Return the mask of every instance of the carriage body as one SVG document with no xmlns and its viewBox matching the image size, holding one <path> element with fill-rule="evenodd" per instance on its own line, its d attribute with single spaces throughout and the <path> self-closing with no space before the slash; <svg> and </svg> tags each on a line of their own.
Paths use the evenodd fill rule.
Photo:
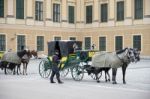
<svg viewBox="0 0 150 99">
<path fill-rule="evenodd" d="M 40 76 L 44 78 L 49 77 L 51 71 L 52 65 L 52 57 L 55 53 L 56 50 L 59 51 L 60 62 L 59 67 L 61 71 L 63 71 L 67 70 L 67 74 L 69 71 L 69 69 L 79 64 L 80 60 L 78 59 L 77 58 L 76 52 L 75 54 L 74 51 L 75 50 L 73 46 L 74 46 L 74 44 L 78 45 L 78 50 L 81 50 L 82 46 L 82 42 L 80 41 L 73 41 L 69 40 L 65 40 L 63 41 L 54 41 L 48 42 L 48 57 L 42 60 L 39 65 L 39 74 L 42 75 Z"/>
<path fill-rule="evenodd" d="M 49 77 L 50 73 L 51 73 L 52 63 L 52 57 L 55 53 L 55 50 L 57 50 L 59 51 L 60 63 L 59 65 L 60 71 L 61 76 L 65 77 L 68 73 L 70 70 L 73 79 L 78 81 L 83 79 L 84 74 L 86 71 L 87 65 L 90 60 L 91 62 L 92 57 L 95 53 L 97 51 L 89 50 L 82 50 L 82 42 L 80 41 L 50 41 L 52 42 L 48 42 L 48 57 L 42 60 L 39 65 L 39 73 L 41 77 L 45 78 Z M 77 45 L 77 47 L 74 47 L 74 45 Z"/>
</svg>

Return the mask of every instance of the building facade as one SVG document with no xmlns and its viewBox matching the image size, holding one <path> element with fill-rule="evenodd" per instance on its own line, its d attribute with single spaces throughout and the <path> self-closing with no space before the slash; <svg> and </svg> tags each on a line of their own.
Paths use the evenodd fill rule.
<svg viewBox="0 0 150 99">
<path fill-rule="evenodd" d="M 83 41 L 83 49 L 91 49 L 92 44 L 96 45 L 95 49 L 97 50 L 110 52 L 125 48 L 126 47 L 131 47 L 138 48 L 141 52 L 141 56 L 150 56 L 150 0 L 0 0 L 0 51 L 5 51 L 11 49 L 14 51 L 21 50 L 22 47 L 25 46 L 32 50 L 33 49 L 39 51 L 39 54 L 47 54 L 48 49 L 47 46 L 47 42 L 54 40 L 76 40 Z"/>
</svg>

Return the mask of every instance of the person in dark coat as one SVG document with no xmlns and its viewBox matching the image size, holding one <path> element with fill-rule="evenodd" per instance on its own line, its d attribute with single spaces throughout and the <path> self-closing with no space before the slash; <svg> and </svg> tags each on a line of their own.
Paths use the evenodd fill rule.
<svg viewBox="0 0 150 99">
<path fill-rule="evenodd" d="M 54 81 L 53 79 L 55 75 L 56 75 L 57 80 L 59 84 L 64 83 L 60 80 L 60 76 L 59 69 L 58 65 L 60 61 L 59 58 L 60 60 L 59 56 L 59 52 L 57 51 L 55 51 L 55 55 L 53 55 L 52 60 L 52 65 L 53 63 L 52 69 L 52 73 L 50 77 L 50 83 L 57 83 L 55 82 Z"/>
</svg>

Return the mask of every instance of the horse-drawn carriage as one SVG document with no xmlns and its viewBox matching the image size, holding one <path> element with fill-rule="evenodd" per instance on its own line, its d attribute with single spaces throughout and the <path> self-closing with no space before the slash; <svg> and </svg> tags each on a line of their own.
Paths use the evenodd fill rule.
<svg viewBox="0 0 150 99">
<path fill-rule="evenodd" d="M 109 71 L 111 67 L 112 69 L 112 80 L 115 85 L 116 81 L 116 75 L 117 69 L 118 67 L 122 67 L 123 75 L 123 83 L 127 83 L 125 81 L 125 72 L 127 67 L 130 62 L 134 62 L 139 61 L 140 57 L 139 58 L 140 53 L 136 49 L 128 48 L 123 49 L 117 52 L 99 52 L 92 50 L 86 50 L 86 51 L 81 49 L 82 45 L 82 42 L 80 41 L 52 41 L 48 43 L 48 57 L 42 60 L 39 65 L 39 73 L 41 77 L 46 78 L 51 74 L 52 62 L 52 55 L 54 55 L 56 49 L 57 50 L 58 50 L 60 54 L 61 60 L 59 66 L 61 72 L 61 76 L 63 76 L 65 77 L 68 73 L 70 70 L 73 79 L 79 81 L 83 79 L 84 73 L 93 74 L 95 74 L 90 76 L 92 76 L 98 83 L 102 73 L 102 70 L 104 70 L 106 74 L 105 75 L 106 80 L 107 80 L 106 76 L 108 75 L 110 80 L 110 77 L 108 73 L 108 69 Z M 92 65 L 88 63 L 92 61 Z M 77 47 L 74 47 L 74 45 L 77 45 Z M 97 52 L 96 54 L 94 53 Z"/>
<path fill-rule="evenodd" d="M 82 48 L 82 42 L 80 41 L 50 41 L 52 42 L 48 42 L 48 57 L 42 60 L 39 65 L 39 73 L 41 77 L 45 78 L 49 77 L 50 73 L 51 73 L 52 61 L 52 55 L 54 55 L 56 49 L 57 50 L 58 50 L 60 54 L 59 55 L 61 58 L 59 66 L 60 70 L 60 74 L 65 77 L 69 72 L 70 70 L 71 72 L 71 74 L 73 79 L 78 81 L 83 79 L 83 78 L 85 71 L 87 65 L 85 65 L 89 63 L 87 62 L 90 61 L 92 56 L 94 52 L 95 51 L 90 50 L 88 51 L 84 51 L 80 48 Z M 76 48 L 75 46 L 76 44 Z"/>
</svg>

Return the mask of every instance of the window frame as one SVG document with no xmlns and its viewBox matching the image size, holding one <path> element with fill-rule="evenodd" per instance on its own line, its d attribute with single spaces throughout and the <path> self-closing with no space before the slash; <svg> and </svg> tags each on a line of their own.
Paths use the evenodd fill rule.
<svg viewBox="0 0 150 99">
<path fill-rule="evenodd" d="M 100 36 L 99 39 L 99 51 L 106 51 L 106 44 L 107 40 L 106 42 L 106 36 Z M 102 38 L 104 38 L 104 41 L 101 42 Z M 103 43 L 104 42 L 106 43 Z"/>
<path fill-rule="evenodd" d="M 68 23 L 73 24 L 75 23 L 75 15 L 74 17 L 75 13 L 75 7 L 74 6 L 70 6 L 69 4 L 68 9 Z"/>
<path fill-rule="evenodd" d="M 58 41 L 62 39 L 61 36 L 54 36 L 54 41 Z"/>
<path fill-rule="evenodd" d="M 69 40 L 73 40 L 76 41 L 76 37 L 69 37 Z"/>
<path fill-rule="evenodd" d="M 4 0 L 0 0 L 0 18 L 3 17 L 4 17 Z"/>
<path fill-rule="evenodd" d="M 22 45 L 25 49 L 26 45 L 26 36 L 24 35 L 17 35 L 17 51 L 21 51 L 22 49 Z M 19 39 L 19 37 L 20 37 L 20 38 Z M 21 40 L 21 41 L 20 42 L 20 40 Z"/>
<path fill-rule="evenodd" d="M 141 51 L 142 50 L 142 36 L 140 34 L 139 35 L 137 34 L 137 35 L 133 35 L 132 39 L 133 38 L 133 41 L 132 42 L 133 42 L 133 48 L 138 48 L 138 50 L 140 50 Z M 137 40 L 136 41 L 134 40 L 134 37 L 136 37 L 136 36 L 140 36 L 140 40 Z M 135 42 L 137 42 L 135 43 Z M 139 43 L 140 42 L 140 43 Z M 135 46 L 136 46 L 136 47 Z M 138 46 L 138 47 L 137 47 Z"/>
<path fill-rule="evenodd" d="M 103 23 L 104 22 L 108 22 L 108 4 L 107 3 L 101 4 L 100 8 L 101 6 L 101 16 L 100 14 L 101 18 L 101 22 Z M 106 11 L 106 12 L 105 13 L 105 11 Z"/>
<path fill-rule="evenodd" d="M 53 3 L 53 22 L 60 22 L 60 18 L 62 17 L 60 15 L 61 11 L 60 13 L 61 8 L 60 10 L 60 4 L 56 3 Z"/>
<path fill-rule="evenodd" d="M 6 51 L 6 35 L 4 34 L 0 34 L 0 44 L 1 48 L 0 46 L 0 51 Z M 3 36 L 5 37 L 2 37 Z M 1 38 L 2 38 L 2 39 L 1 40 Z"/>
<path fill-rule="evenodd" d="M 115 51 L 120 50 L 124 49 L 123 48 L 123 36 L 115 36 Z M 120 40 L 118 37 L 121 37 L 121 43 L 120 41 L 119 44 L 117 40 Z M 120 44 L 122 45 L 117 45 Z M 119 46 L 119 47 L 118 48 L 118 46 Z"/>
<path fill-rule="evenodd" d="M 16 19 L 24 19 L 24 2 L 26 1 L 22 0 L 16 0 Z"/>
<path fill-rule="evenodd" d="M 37 51 L 44 51 L 44 36 L 37 36 Z M 42 39 L 42 43 L 41 41 Z"/>
<path fill-rule="evenodd" d="M 35 20 L 38 21 L 43 21 L 43 1 L 35 1 Z"/>
<path fill-rule="evenodd" d="M 86 6 L 86 24 L 92 24 L 93 18 L 93 5 L 90 5 Z M 91 11 L 91 12 L 90 13 L 90 11 Z"/>
<path fill-rule="evenodd" d="M 117 16 L 117 21 L 124 21 L 124 16 L 125 10 L 124 12 L 125 8 L 124 9 L 125 5 L 124 1 L 118 1 L 117 4 L 117 14 L 116 12 Z"/>
<path fill-rule="evenodd" d="M 91 37 L 84 37 L 84 49 L 86 50 L 90 50 L 91 49 L 91 41 L 92 41 Z M 90 38 L 90 41 L 88 41 L 90 44 L 90 45 L 87 46 L 86 41 L 87 38 Z"/>
<path fill-rule="evenodd" d="M 134 0 L 134 19 L 143 19 L 144 11 L 144 5 L 143 7 L 144 1 L 142 0 Z M 139 5 L 140 5 L 140 6 L 139 7 Z"/>
</svg>

